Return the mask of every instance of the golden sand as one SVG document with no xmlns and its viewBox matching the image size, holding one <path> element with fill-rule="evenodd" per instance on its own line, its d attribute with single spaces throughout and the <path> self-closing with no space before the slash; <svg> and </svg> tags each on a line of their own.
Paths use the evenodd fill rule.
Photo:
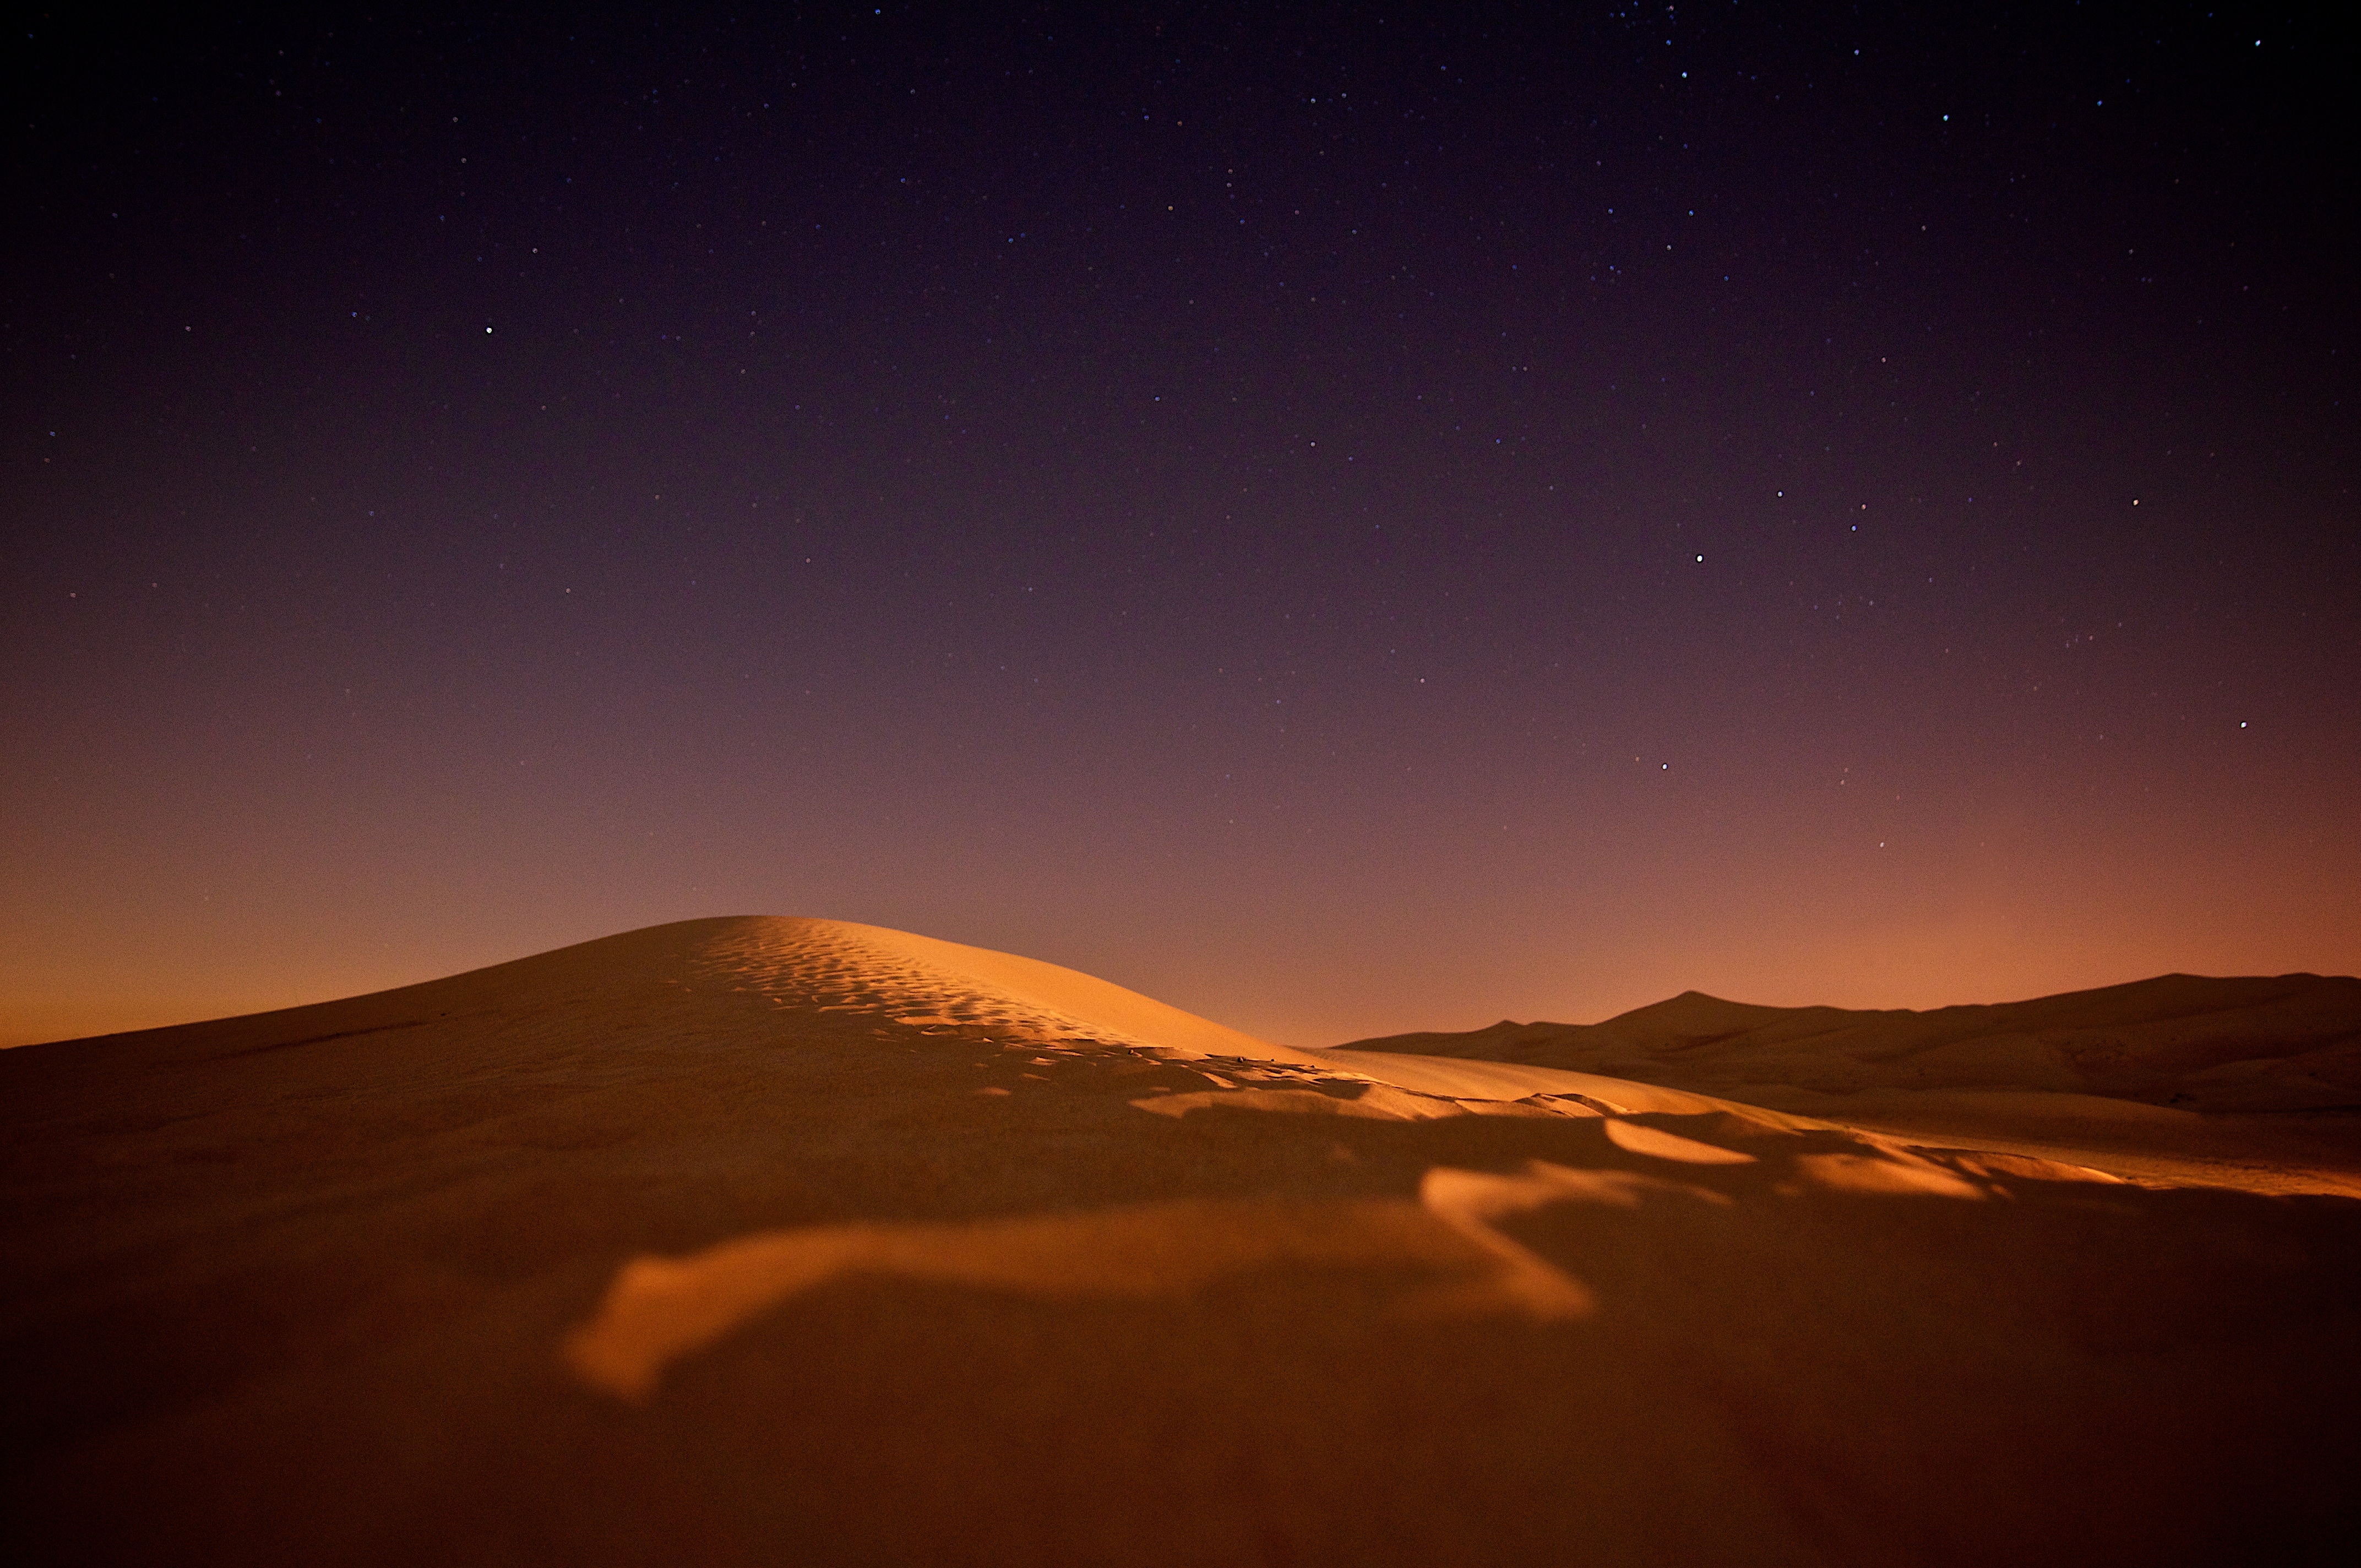
<svg viewBox="0 0 2361 1568">
<path fill-rule="evenodd" d="M 1055 965 L 843 923 L 742 917 L 664 926 L 403 990 L 282 1013 L 0 1052 L 8 1204 L 6 1515 L 15 1559 L 67 1563 L 2135 1563 L 2307 1561 L 2349 1545 L 2361 1376 L 2361 1214 L 2344 1124 L 2320 1102 L 2272 1123 L 2251 1084 L 2331 1061 L 2248 1074 L 2231 1109 L 2192 1113 L 2057 1081 L 1993 1081 L 2022 1049 L 1956 1049 L 1941 1087 L 1830 1083 L 1865 1058 L 1857 1036 L 1780 1081 L 1728 1067 L 1643 1083 L 1578 1060 L 1277 1047 Z"/>
</svg>

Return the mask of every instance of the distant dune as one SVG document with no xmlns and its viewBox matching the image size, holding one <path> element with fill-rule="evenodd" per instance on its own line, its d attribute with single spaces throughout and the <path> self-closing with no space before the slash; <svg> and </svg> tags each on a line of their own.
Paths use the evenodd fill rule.
<svg viewBox="0 0 2361 1568">
<path fill-rule="evenodd" d="M 2355 981 L 2162 981 L 2034 1003 L 1918 1014 L 1750 1008 L 1692 994 L 1591 1027 L 1539 1025 L 1290 1050 L 1059 966 L 874 927 L 750 916 L 663 926 L 400 990 L 301 1009 L 0 1052 L 0 1157 L 6 1173 L 5 1502 L 13 1562 L 1827 1563 L 2342 1561 L 2355 1524 L 2361 1220 L 2350 1104 Z"/>
<path fill-rule="evenodd" d="M 1763 1007 L 1729 1002 L 1694 992 L 1590 1025 L 1502 1023 L 1463 1034 L 1415 1034 L 1354 1042 L 1347 1049 L 1477 1058 L 1580 1070 L 1739 1096 L 1765 1085 L 1838 1096 L 1871 1090 L 2013 1090 L 2072 1092 L 2216 1113 L 2361 1109 L 2361 979 L 2300 974 L 2268 978 L 2213 979 L 2180 975 L 2005 1004 L 1953 1006 L 1927 1012 Z"/>
</svg>

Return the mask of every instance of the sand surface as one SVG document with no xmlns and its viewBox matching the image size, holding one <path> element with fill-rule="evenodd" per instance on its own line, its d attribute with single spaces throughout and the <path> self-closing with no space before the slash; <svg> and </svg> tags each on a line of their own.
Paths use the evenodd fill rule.
<svg viewBox="0 0 2361 1568">
<path fill-rule="evenodd" d="M 1389 1055 L 1595 1073 L 1742 1102 L 1936 1146 L 1955 1142 L 2103 1167 L 2136 1180 L 2226 1185 L 2254 1191 L 2361 1194 L 2361 979 L 2303 975 L 2224 979 L 2180 975 L 2018 1003 L 1916 1011 L 1753 1007 L 1693 992 L 1591 1025 L 1506 1023 L 1460 1034 L 1412 1034 L 1360 1042 L 1325 1056 L 1358 1063 Z"/>
<path fill-rule="evenodd" d="M 1467 1036 L 1333 1051 L 1283 1048 L 1054 965 L 838 922 L 733 917 L 655 927 L 404 990 L 280 1013 L 0 1052 L 7 1239 L 5 1516 L 14 1561 L 66 1563 L 2207 1563 L 2341 1560 L 2355 1524 L 2361 1220 L 2333 1086 L 2347 1069 L 2332 1003 L 2292 981 L 2253 981 L 2243 1047 L 2157 992 L 2021 1034 L 2072 1070 L 2007 1079 L 2008 1065 L 2049 1059 L 1970 1029 L 1926 1044 L 1946 1075 L 1911 1082 L 1858 1036 L 1773 1039 L 1790 1074 L 1666 1069 L 1730 1018 L 1686 997 L 1607 1053 L 1467 1049 Z"/>
</svg>

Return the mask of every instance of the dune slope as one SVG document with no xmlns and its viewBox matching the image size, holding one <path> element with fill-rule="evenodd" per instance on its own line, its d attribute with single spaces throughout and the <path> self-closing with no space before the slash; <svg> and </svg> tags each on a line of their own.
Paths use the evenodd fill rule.
<svg viewBox="0 0 2361 1568">
<path fill-rule="evenodd" d="M 0 1313 L 12 1376 L 0 1404 L 12 1555 L 31 1562 L 1812 1563 L 2306 1561 L 2347 1540 L 2361 1204 L 2136 1182 L 2015 1151 L 1933 1145 L 1564 1064 L 1281 1048 L 1057 966 L 870 927 L 750 916 L 664 926 L 400 991 L 270 1014 L 0 1052 L 0 1147 L 11 1266 Z"/>
<path fill-rule="evenodd" d="M 2301 975 L 2218 980 L 2181 975 L 2018 1003 L 1921 1011 L 1761 1007 L 1691 992 L 1590 1025 L 1506 1022 L 1462 1034 L 1415 1034 L 1355 1042 L 1338 1051 L 1356 1061 L 1396 1053 L 1611 1075 L 1938 1143 L 1953 1141 L 2106 1166 L 2146 1179 L 2203 1180 L 2261 1190 L 2361 1192 L 2361 979 Z"/>
</svg>

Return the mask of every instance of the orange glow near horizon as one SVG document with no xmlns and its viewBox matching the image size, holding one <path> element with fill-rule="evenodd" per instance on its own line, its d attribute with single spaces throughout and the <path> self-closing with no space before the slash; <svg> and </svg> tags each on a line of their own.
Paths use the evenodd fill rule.
<svg viewBox="0 0 2361 1568">
<path fill-rule="evenodd" d="M 2361 971 L 2349 883 L 2251 913 L 2191 895 L 2147 903 L 2103 883 L 2082 882 L 2079 904 L 2057 894 L 1983 915 L 1861 912 L 1852 922 L 1762 933 L 1757 911 L 1713 908 L 1684 925 L 1674 912 L 1650 925 L 1616 927 L 1541 899 L 1495 929 L 1449 929 L 1413 912 L 1351 932 L 1366 946 L 1348 948 L 1342 932 L 1307 932 L 1276 920 L 1271 937 L 1224 925 L 1218 941 L 1185 929 L 1119 933 L 1049 913 L 943 909 L 761 910 L 854 918 L 1073 967 L 1268 1040 L 1319 1047 L 1382 1034 L 1477 1028 L 1501 1019 L 1589 1023 L 1690 990 L 1763 1005 L 1916 1009 L 2017 1000 L 2180 972 L 2223 975 Z M 357 953 L 335 952 L 326 933 L 265 927 L 245 938 L 217 927 L 180 931 L 144 921 L 153 949 L 106 942 L 44 975 L 18 959 L 0 982 L 0 1046 L 102 1034 L 302 1004 L 426 981 L 651 923 L 619 907 L 607 921 L 518 918 L 512 931 L 493 926 L 418 927 Z M 657 920 L 719 911 L 655 911 Z"/>
<path fill-rule="evenodd" d="M 0 1041 L 107 1029 L 401 984 L 664 921 L 733 912 L 826 915 L 1056 961 L 1283 1043 L 1615 1014 L 1691 988 L 1761 1003 L 1940 1007 L 2192 972 L 2361 971 L 2361 344 L 2313 154 L 2342 133 L 2291 46 L 2228 48 L 2193 16 L 2173 45 L 2077 10 L 2074 49 L 1992 53 L 1905 26 L 1864 55 L 1856 25 L 1736 9 L 1633 53 L 1630 16 L 1552 7 L 1345 31 L 1270 10 L 1259 45 L 992 16 L 959 42 L 881 9 L 857 46 L 832 23 L 765 11 L 724 82 L 697 26 L 521 18 L 501 59 L 438 84 L 430 155 L 417 76 L 443 46 L 353 47 L 345 23 L 192 31 L 208 70 L 29 73 L 23 234 L 0 333 L 16 409 L 0 492 Z"/>
</svg>

